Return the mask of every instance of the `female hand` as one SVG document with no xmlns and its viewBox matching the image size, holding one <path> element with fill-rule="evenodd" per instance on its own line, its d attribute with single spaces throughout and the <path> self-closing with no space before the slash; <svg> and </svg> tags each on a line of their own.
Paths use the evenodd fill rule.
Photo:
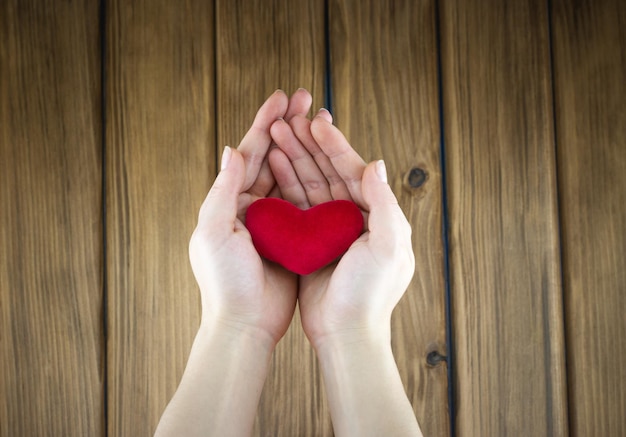
<svg viewBox="0 0 626 437">
<path fill-rule="evenodd" d="M 256 252 L 242 220 L 242 215 L 253 200 L 278 192 L 266 159 L 271 144 L 270 126 L 278 118 L 289 119 L 297 114 L 307 114 L 311 103 L 310 94 L 299 89 L 290 100 L 282 91 L 274 93 L 259 110 L 252 126 L 237 150 L 225 149 L 222 159 L 222 168 L 200 210 L 198 224 L 192 236 L 189 249 L 192 267 L 201 291 L 202 307 L 202 323 L 192 346 L 186 368 L 177 391 L 163 414 L 155 435 L 162 436 L 201 436 L 205 435 L 238 436 L 251 434 L 260 397 L 275 345 L 284 334 L 292 318 L 297 296 L 296 277 L 280 267 L 263 261 Z"/>
<path fill-rule="evenodd" d="M 383 335 L 387 339 L 392 310 L 406 290 L 414 270 L 414 259 L 411 242 L 411 229 L 386 179 L 386 170 L 382 161 L 366 164 L 349 144 L 341 132 L 331 123 L 332 119 L 327 111 L 323 110 L 310 122 L 303 116 L 294 116 L 289 123 L 279 120 L 272 125 L 271 134 L 278 146 L 270 155 L 270 164 L 283 197 L 301 208 L 305 208 L 327 201 L 341 199 L 354 201 L 362 210 L 366 223 L 366 231 L 349 249 L 338 262 L 299 279 L 299 302 L 303 329 L 314 347 L 318 349 L 325 340 L 341 338 L 347 341 L 357 341 L 360 336 Z"/>
<path fill-rule="evenodd" d="M 386 435 L 418 437 L 422 435 L 412 407 L 406 395 L 391 349 L 390 321 L 392 311 L 405 291 L 414 272 L 414 259 L 411 242 L 411 229 L 386 179 L 386 170 L 382 161 L 366 164 L 352 148 L 338 129 L 334 127 L 329 113 L 323 111 L 310 122 L 303 117 L 294 117 L 290 122 L 276 121 L 270 130 L 278 146 L 270 155 L 270 164 L 283 197 L 302 208 L 335 199 L 352 200 L 362 209 L 367 229 L 352 245 L 339 261 L 309 275 L 299 277 L 299 303 L 303 329 L 316 351 L 324 381 L 335 434 L 339 437 L 357 435 L 364 437 Z"/>
<path fill-rule="evenodd" d="M 251 127 L 237 149 L 225 148 L 220 171 L 200 210 L 197 226 L 191 238 L 189 250 L 192 268 L 201 291 L 203 324 L 210 320 L 237 329 L 250 329 L 268 336 L 272 345 L 276 344 L 286 331 L 292 318 L 297 296 L 297 277 L 281 267 L 261 259 L 253 246 L 250 235 L 243 224 L 243 217 L 247 208 L 253 201 L 277 192 L 274 180 L 267 161 L 267 155 L 271 145 L 270 126 L 279 118 L 288 120 L 297 115 L 302 116 L 308 112 L 311 102 L 309 93 L 300 89 L 290 99 L 281 91 L 274 92 L 259 110 Z"/>
</svg>

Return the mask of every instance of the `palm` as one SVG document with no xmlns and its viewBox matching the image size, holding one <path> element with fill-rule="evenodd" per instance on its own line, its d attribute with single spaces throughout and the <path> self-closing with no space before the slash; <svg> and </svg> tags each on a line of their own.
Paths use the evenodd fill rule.
<svg viewBox="0 0 626 437">
<path fill-rule="evenodd" d="M 316 339 L 328 333 L 343 329 L 353 329 L 365 326 L 369 321 L 365 317 L 376 308 L 378 301 L 377 296 L 368 296 L 372 290 L 379 289 L 377 282 L 381 280 L 380 270 L 376 259 L 369 245 L 369 233 L 365 233 L 355 242 L 338 263 L 326 267 L 300 279 L 299 297 L 301 316 L 303 327 L 310 340 L 315 344 Z"/>
<path fill-rule="evenodd" d="M 296 277 L 282 268 L 262 260 L 254 248 L 250 235 L 240 218 L 235 219 L 232 233 L 218 234 L 209 226 L 199 227 L 192 237 L 190 245 L 190 255 L 193 270 L 201 290 L 205 315 L 229 322 L 263 329 L 277 341 L 285 333 L 293 314 L 297 295 Z M 239 196 L 244 206 L 251 201 L 252 197 L 245 193 Z"/>
</svg>

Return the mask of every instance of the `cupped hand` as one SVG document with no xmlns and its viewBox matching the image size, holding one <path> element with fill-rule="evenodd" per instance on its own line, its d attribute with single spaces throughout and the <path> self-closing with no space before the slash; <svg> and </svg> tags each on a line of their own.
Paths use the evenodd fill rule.
<svg viewBox="0 0 626 437">
<path fill-rule="evenodd" d="M 201 291 L 202 307 L 202 323 L 219 323 L 231 328 L 244 330 L 268 336 L 274 345 L 284 335 L 292 318 L 297 298 L 297 277 L 281 267 L 263 260 L 256 251 L 243 221 L 246 209 L 254 201 L 276 191 L 274 178 L 269 168 L 267 156 L 272 144 L 269 128 L 276 119 L 289 119 L 297 115 L 302 116 L 308 112 L 311 103 L 310 94 L 299 89 L 290 99 L 281 91 L 274 92 L 260 108 L 251 127 L 237 149 L 225 148 L 222 158 L 221 169 L 200 210 L 197 226 L 192 235 L 189 248 L 191 265 Z"/>
<path fill-rule="evenodd" d="M 414 258 L 411 242 L 411 229 L 386 179 L 386 170 L 382 161 L 366 164 L 350 145 L 341 132 L 333 125 L 331 115 L 323 109 L 311 122 L 302 116 L 294 116 L 289 123 L 279 120 L 272 125 L 271 133 L 278 147 L 271 152 L 269 162 L 283 197 L 287 200 L 302 208 L 337 199 L 352 200 L 362 209 L 366 223 L 366 231 L 349 249 L 338 262 L 299 279 L 299 303 L 303 328 L 314 347 L 318 348 L 325 340 L 341 338 L 354 342 L 362 335 L 388 335 L 391 313 L 407 288 L 414 271 Z"/>
</svg>

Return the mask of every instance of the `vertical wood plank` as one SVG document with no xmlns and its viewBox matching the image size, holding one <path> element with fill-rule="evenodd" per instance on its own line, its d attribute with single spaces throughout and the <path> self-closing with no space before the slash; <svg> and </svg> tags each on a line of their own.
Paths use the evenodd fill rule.
<svg viewBox="0 0 626 437">
<path fill-rule="evenodd" d="M 570 2 L 552 1 L 556 118 L 565 295 L 570 420 L 572 436 L 605 435 L 626 435 L 626 371 L 624 364 L 626 357 L 626 272 L 624 265 L 626 254 L 626 86 L 624 80 L 626 76 L 626 3 L 616 0 Z"/>
<path fill-rule="evenodd" d="M 303 86 L 313 94 L 315 111 L 323 105 L 324 53 L 324 13 L 322 1 L 310 0 L 296 2 L 285 0 L 218 0 L 216 14 L 217 36 L 217 65 L 218 145 L 220 149 L 227 145 L 236 146 L 249 127 L 260 104 L 278 87 L 290 93 Z M 309 436 L 332 435 L 332 428 L 315 355 L 302 330 L 297 308 L 290 328 L 275 350 L 270 371 L 264 387 L 254 431 L 254 436 Z"/>
<path fill-rule="evenodd" d="M 446 160 L 449 207 L 449 235 L 453 340 L 455 348 L 456 429 L 459 436 L 531 435 L 536 436 L 562 436 L 567 434 L 564 350 L 554 147 L 547 6 L 545 2 L 455 1 L 442 2 L 441 26 Z"/>
<path fill-rule="evenodd" d="M 104 435 L 103 367 L 104 338 L 102 312 L 101 137 L 100 108 L 100 70 L 98 2 L 46 2 L 9 0 L 0 3 L 0 425 L 0 436 Z"/>
<path fill-rule="evenodd" d="M 199 321 L 199 293 L 188 262 L 188 240 L 195 226 L 199 207 L 207 191 L 215 168 L 213 3 L 201 0 L 183 2 L 110 0 L 108 4 L 107 43 L 107 140 L 106 144 L 108 323 L 108 429 L 111 436 L 134 436 L 152 434 L 164 409 L 178 385 Z"/>
<path fill-rule="evenodd" d="M 329 5 L 331 60 L 334 116 L 337 124 L 355 148 L 367 161 L 384 158 L 388 169 L 390 183 L 413 228 L 413 244 L 416 257 L 416 271 L 414 279 L 394 314 L 392 325 L 392 344 L 401 375 L 424 435 L 446 436 L 450 433 L 447 387 L 447 366 L 445 361 L 426 361 L 430 353 L 447 356 L 445 314 L 444 252 L 442 234 L 442 181 L 441 177 L 437 61 L 436 11 L 434 1 L 415 2 L 411 0 L 390 2 L 371 1 L 332 0 Z M 423 173 L 427 181 L 419 185 Z"/>
</svg>

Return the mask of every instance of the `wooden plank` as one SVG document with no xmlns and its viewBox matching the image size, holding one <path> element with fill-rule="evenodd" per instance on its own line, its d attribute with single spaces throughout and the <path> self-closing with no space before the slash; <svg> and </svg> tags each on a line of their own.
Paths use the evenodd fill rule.
<svg viewBox="0 0 626 437">
<path fill-rule="evenodd" d="M 396 309 L 392 324 L 392 344 L 401 375 L 424 435 L 450 435 L 447 387 L 447 364 L 439 358 L 447 356 L 445 308 L 444 255 L 442 232 L 442 190 L 438 98 L 436 17 L 435 2 L 406 0 L 393 2 L 334 0 L 329 3 L 333 112 L 336 123 L 366 161 L 383 158 L 386 162 L 390 183 L 413 228 L 413 242 L 416 259 L 416 274 L 405 296 Z M 422 173 L 427 180 L 421 184 Z"/>
<path fill-rule="evenodd" d="M 107 132 L 106 152 L 107 204 L 108 354 L 108 429 L 111 436 L 145 435 L 153 432 L 165 407 L 178 385 L 193 338 L 199 325 L 199 293 L 188 262 L 188 240 L 195 226 L 199 207 L 206 194 L 215 169 L 213 4 L 205 1 L 174 2 L 162 0 L 149 2 L 113 0 L 108 2 L 107 39 Z"/>
<path fill-rule="evenodd" d="M 626 435 L 626 370 L 623 364 L 626 359 L 626 271 L 623 266 L 626 255 L 626 86 L 624 82 L 626 75 L 626 3 L 619 1 L 583 1 L 573 5 L 569 2 L 559 0 L 552 3 L 555 85 L 556 121 L 565 296 L 570 422 L 573 436 L 600 435 Z"/>
<path fill-rule="evenodd" d="M 324 17 L 323 2 L 315 0 L 293 2 L 288 0 L 218 0 L 216 9 L 217 41 L 217 83 L 218 145 L 221 150 L 226 145 L 236 146 L 249 127 L 260 104 L 278 87 L 290 93 L 303 86 L 313 94 L 313 108 L 316 112 L 323 104 L 324 52 Z M 309 436 L 332 435 L 332 427 L 315 355 L 303 333 L 297 308 L 296 313 L 287 333 L 278 345 L 274 354 L 270 371 L 264 387 L 254 431 L 254 436 Z"/>
<path fill-rule="evenodd" d="M 98 2 L 60 3 L 10 0 L 0 3 L 0 394 L 0 436 L 18 436 L 103 435 L 104 420 L 102 286 L 101 164 L 100 73 Z"/>
<path fill-rule="evenodd" d="M 549 38 L 547 10 L 545 1 L 509 2 L 475 0 L 442 2 L 441 19 L 444 129 L 449 207 L 449 235 L 453 337 L 455 364 L 454 374 L 457 434 L 464 436 L 528 435 L 539 436 L 561 436 L 567 434 L 566 389 L 564 369 L 564 342 L 561 289 Z"/>
</svg>

